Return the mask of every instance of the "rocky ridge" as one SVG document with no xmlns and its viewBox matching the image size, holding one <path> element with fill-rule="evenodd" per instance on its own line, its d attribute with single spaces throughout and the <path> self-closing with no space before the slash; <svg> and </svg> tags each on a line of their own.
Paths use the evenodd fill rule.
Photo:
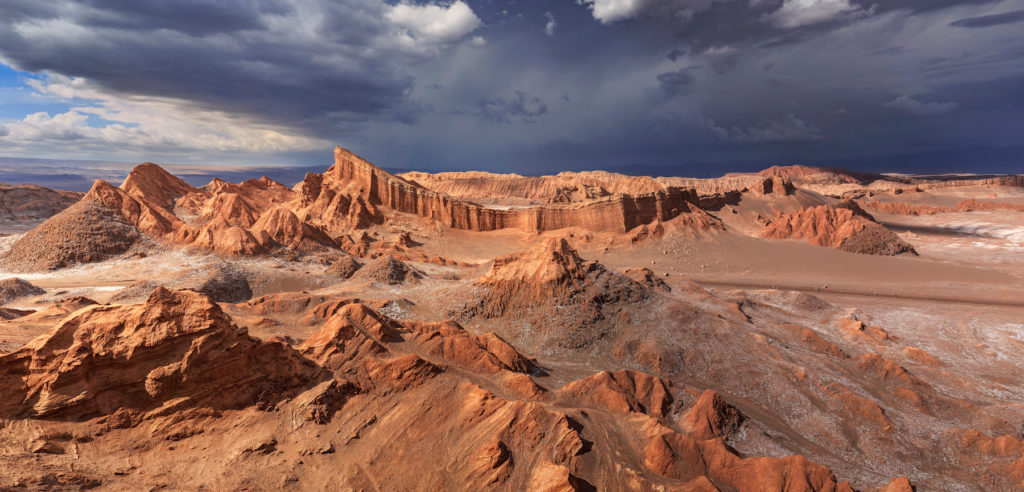
<svg viewBox="0 0 1024 492">
<path fill-rule="evenodd" d="M 31 466 L 26 461 L 0 471 L 0 486 L 20 483 L 19 470 L 46 469 L 74 458 L 76 475 L 61 475 L 65 481 L 129 488 L 152 481 L 150 472 L 159 469 L 185 487 L 213 483 L 218 488 L 237 488 L 251 479 L 286 485 L 294 472 L 305 488 L 362 488 L 384 480 L 397 487 L 511 488 L 537 490 L 619 489 L 625 486 L 676 487 L 685 490 L 853 490 L 826 468 L 801 457 L 763 458 L 738 456 L 723 440 L 744 422 L 733 406 L 713 396 L 696 401 L 666 381 L 633 370 L 597 374 L 550 392 L 531 381 L 538 366 L 498 336 L 471 334 L 452 322 L 397 322 L 359 303 L 344 304 L 306 341 L 294 348 L 279 341 L 263 342 L 250 337 L 205 296 L 193 292 L 158 289 L 144 304 L 132 306 L 92 306 L 81 309 L 23 348 L 0 357 L 0 379 L 8 390 L 0 399 L 0 416 L 6 420 L 45 417 L 47 430 L 35 435 L 33 449 L 48 459 Z M 211 466 L 197 474 L 187 454 L 162 452 L 168 442 L 205 450 Z M 135 442 L 130 452 L 160 459 L 139 461 L 125 472 L 117 442 Z M 602 438 L 596 445 L 583 436 L 627 435 L 637 446 Z M 3 426 L 0 438 L 16 438 L 20 426 Z M 622 459 L 626 468 L 610 474 L 605 464 Z M 687 423 L 677 425 L 668 417 L 679 410 Z M 301 473 L 305 469 L 334 469 L 330 474 Z M 438 472 L 427 474 L 409 473 L 424 466 Z M 287 459 L 266 461 L 268 455 Z"/>
<path fill-rule="evenodd" d="M 782 179 L 764 178 L 752 176 L 729 176 L 721 178 L 699 179 L 672 177 L 657 177 L 631 176 L 603 171 L 563 172 L 556 175 L 534 177 L 515 174 L 501 174 L 477 171 L 432 173 L 414 172 L 402 173 L 399 177 L 433 191 L 460 198 L 491 201 L 504 198 L 520 204 L 564 203 L 583 202 L 619 194 L 635 195 L 662 192 L 672 188 L 692 189 L 700 199 L 706 200 L 749 191 L 757 194 L 792 193 L 792 185 Z"/>
<path fill-rule="evenodd" d="M 0 183 L 0 221 L 31 221 L 47 219 L 77 202 L 83 195 L 78 192 L 57 190 L 29 184 L 15 185 Z"/>
<path fill-rule="evenodd" d="M 804 209 L 786 214 L 778 213 L 764 229 L 761 233 L 761 237 L 777 239 L 800 239 L 814 245 L 830 247 L 854 253 L 884 255 L 916 254 L 912 246 L 905 242 L 894 233 L 877 223 L 853 201 L 847 201 L 834 205 L 823 205 Z"/>
<path fill-rule="evenodd" d="M 558 186 L 546 204 L 523 208 L 489 208 L 436 191 L 384 171 L 341 147 L 335 149 L 335 163 L 323 174 L 310 173 L 291 190 L 267 178 L 235 184 L 216 179 L 202 188 L 193 187 L 151 162 L 135 167 L 119 188 L 99 180 L 77 205 L 37 227 L 6 254 L 5 261 L 19 271 L 54 269 L 76 264 L 97 261 L 128 252 L 142 237 L 162 244 L 200 249 L 228 256 L 247 256 L 274 253 L 285 250 L 301 254 L 337 255 L 339 249 L 362 257 L 371 253 L 368 244 L 353 240 L 365 229 L 386 223 L 396 213 L 414 215 L 443 227 L 473 231 L 516 230 L 533 233 L 572 227 L 595 232 L 622 233 L 643 225 L 675 220 L 683 227 L 698 231 L 725 230 L 720 222 L 700 208 L 725 200 L 733 200 L 754 187 L 758 193 L 791 192 L 785 183 L 725 177 L 709 186 L 692 180 L 609 177 L 599 173 L 565 176 L 559 179 L 578 180 L 577 189 L 591 189 L 588 179 L 606 182 L 614 192 L 588 190 L 584 202 L 568 196 L 566 186 Z M 79 238 L 69 243 L 53 240 L 58 236 Z M 29 258 L 42 250 L 40 259 Z"/>
</svg>

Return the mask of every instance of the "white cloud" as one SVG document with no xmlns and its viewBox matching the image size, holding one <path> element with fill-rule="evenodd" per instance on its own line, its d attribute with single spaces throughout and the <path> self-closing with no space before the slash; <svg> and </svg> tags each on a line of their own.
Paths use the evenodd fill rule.
<svg viewBox="0 0 1024 492">
<path fill-rule="evenodd" d="M 248 119 L 220 112 L 191 107 L 187 102 L 165 98 L 124 98 L 109 94 L 92 86 L 85 80 L 48 74 L 43 80 L 30 80 L 30 85 L 41 95 L 63 100 L 90 101 L 88 105 L 73 107 L 66 112 L 53 115 L 43 112 L 29 114 L 21 120 L 0 125 L 0 149 L 6 153 L 32 152 L 48 155 L 94 151 L 161 152 L 210 151 L 215 152 L 276 152 L 320 149 L 329 146 L 328 142 L 291 134 L 286 130 L 256 123 Z M 90 125 L 90 115 L 106 121 Z"/>
<path fill-rule="evenodd" d="M 578 0 L 578 3 L 588 5 L 592 12 L 594 18 L 602 23 L 606 24 L 628 19 L 635 17 L 651 5 L 652 0 Z"/>
<path fill-rule="evenodd" d="M 788 114 L 781 121 L 769 120 L 746 128 L 734 127 L 727 129 L 719 126 L 710 118 L 705 119 L 705 123 L 718 140 L 748 143 L 792 141 L 819 140 L 823 138 L 821 129 L 800 119 L 792 114 Z"/>
<path fill-rule="evenodd" d="M 544 28 L 544 31 L 547 36 L 554 36 L 558 24 L 556 20 L 551 12 L 546 12 L 545 15 L 547 21 Z"/>
<path fill-rule="evenodd" d="M 405 35 L 415 42 L 437 44 L 449 44 L 461 39 L 475 30 L 481 25 L 481 21 L 467 4 L 460 0 L 446 5 L 429 4 L 421 5 L 402 3 L 392 6 L 385 14 L 385 18 L 393 25 L 402 30 Z"/>
<path fill-rule="evenodd" d="M 785 0 L 781 8 L 764 18 L 777 27 L 792 28 L 819 23 L 839 18 L 863 15 L 867 13 L 855 5 L 851 4 L 849 0 Z"/>
<path fill-rule="evenodd" d="M 594 18 L 604 24 L 609 24 L 630 19 L 644 15 L 656 15 L 673 16 L 687 22 L 694 14 L 707 9 L 716 1 L 728 1 L 726 0 L 577 0 L 577 4 L 589 6 Z"/>
<path fill-rule="evenodd" d="M 958 103 L 952 102 L 928 102 L 920 101 L 906 95 L 902 95 L 882 105 L 885 107 L 891 108 L 918 115 L 934 115 L 947 113 L 954 110 L 958 107 Z"/>
</svg>

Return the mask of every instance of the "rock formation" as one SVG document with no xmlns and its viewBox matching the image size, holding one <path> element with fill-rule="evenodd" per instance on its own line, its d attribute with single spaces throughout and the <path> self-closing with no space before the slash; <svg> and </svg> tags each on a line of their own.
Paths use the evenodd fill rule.
<svg viewBox="0 0 1024 492">
<path fill-rule="evenodd" d="M 415 215 L 446 227 L 476 231 L 513 229 L 532 233 L 573 227 L 596 232 L 624 232 L 647 224 L 675 219 L 684 227 L 699 231 L 725 229 L 720 222 L 700 208 L 736 198 L 753 187 L 759 193 L 790 192 L 792 188 L 769 179 L 725 178 L 713 184 L 669 178 L 633 178 L 597 173 L 562 176 L 545 204 L 523 208 L 489 208 L 430 189 L 386 172 L 340 147 L 335 149 L 335 163 L 323 174 L 310 173 L 292 190 L 266 178 L 235 184 L 216 179 L 202 188 L 193 187 L 151 162 L 135 167 L 119 188 L 99 180 L 66 217 L 57 217 L 41 225 L 27 243 L 10 254 L 13 265 L 24 271 L 54 268 L 101 260 L 125 251 L 142 236 L 167 245 L 195 248 L 228 256 L 245 256 L 272 253 L 284 248 L 307 255 L 339 249 L 362 256 L 369 254 L 369 246 L 353 239 L 361 230 L 382 224 L 397 213 Z M 48 260 L 30 261 L 24 252 L 42 245 L 44 235 L 52 236 L 74 224 L 102 240 L 49 245 L 53 252 Z M 607 189 L 587 182 L 605 182 Z"/>
<path fill-rule="evenodd" d="M 18 298 L 37 295 L 44 294 L 45 290 L 38 287 L 25 280 L 18 278 L 10 278 L 8 279 L 0 280 L 0 305 L 6 304 Z"/>
<path fill-rule="evenodd" d="M 814 245 L 830 247 L 855 253 L 883 255 L 916 254 L 912 246 L 901 239 L 894 233 L 877 223 L 851 200 L 835 206 L 824 205 L 804 209 L 784 215 L 780 213 L 762 231 L 761 236 L 766 238 L 781 239 L 800 239 Z"/>
<path fill-rule="evenodd" d="M 757 173 L 762 176 L 784 178 L 802 185 L 807 183 L 824 184 L 836 184 L 840 183 L 865 184 L 875 180 L 894 179 L 875 173 L 856 172 L 838 168 L 797 165 L 788 165 L 786 166 L 772 166 Z"/>
<path fill-rule="evenodd" d="M 336 276 L 342 279 L 348 279 L 360 269 L 363 265 L 350 255 L 345 255 L 334 261 L 327 269 L 326 273 Z"/>
<path fill-rule="evenodd" d="M 761 435 L 749 418 L 714 391 L 700 392 L 636 370 L 602 371 L 567 383 L 559 390 L 544 390 L 530 376 L 544 373 L 537 363 L 494 334 L 473 334 L 454 322 L 397 321 L 355 300 L 335 300 L 311 294 L 267 297 L 245 303 L 253 313 L 323 311 L 316 331 L 294 349 L 284 342 L 253 339 L 205 295 L 158 288 L 144 304 L 129 306 L 85 305 L 25 347 L 0 356 L 0 384 L 10 389 L 0 397 L 1 438 L 31 439 L 29 448 L 49 457 L 46 463 L 15 455 L 0 474 L 0 487 L 19 482 L 22 473 L 74 459 L 78 482 L 121 488 L 170 478 L 189 488 L 211 483 L 220 488 L 243 488 L 254 481 L 312 488 L 365 488 L 384 482 L 398 488 L 504 488 L 537 490 L 622 489 L 851 491 L 831 470 L 802 456 L 766 457 L 737 452 L 730 444 L 737 434 Z M 520 279 L 561 290 L 575 281 L 593 280 L 594 270 L 560 239 L 496 267 L 488 277 L 497 282 Z M 23 420 L 58 429 L 22 434 Z M 200 452 L 210 465 L 198 472 L 191 463 Z M 160 459 L 132 460 L 137 454 Z"/>
<path fill-rule="evenodd" d="M 10 271 L 23 272 L 54 270 L 81 263 L 101 261 L 127 252 L 142 237 L 136 227 L 115 210 L 100 202 L 89 199 L 84 199 L 54 216 L 28 232 L 20 239 L 0 258 L 0 262 Z"/>
<path fill-rule="evenodd" d="M 646 414 L 656 418 L 666 418 L 671 411 L 674 398 L 668 383 L 661 379 L 640 372 L 623 370 L 612 373 L 603 371 L 586 378 L 569 383 L 559 390 L 562 395 L 577 402 L 623 414 L 634 412 Z"/>
<path fill-rule="evenodd" d="M 424 277 L 423 273 L 419 271 L 391 255 L 384 254 L 378 257 L 358 268 L 351 277 L 354 281 L 362 281 L 385 285 L 396 285 L 408 282 L 413 282 Z"/>
<path fill-rule="evenodd" d="M 339 146 L 335 151 L 335 164 L 322 175 L 310 174 L 296 188 L 301 206 L 299 215 L 334 235 L 384 220 L 383 208 L 416 215 L 436 221 L 447 227 L 477 231 L 508 229 L 536 232 L 572 227 L 595 231 L 623 232 L 655 220 L 665 221 L 686 213 L 702 213 L 695 205 L 699 198 L 694 190 L 669 187 L 650 193 L 634 195 L 617 194 L 584 203 L 568 204 L 552 204 L 520 209 L 499 209 L 487 208 L 472 202 L 462 201 L 385 172 Z M 705 228 L 716 228 L 714 220 L 706 219 Z"/>
<path fill-rule="evenodd" d="M 976 199 L 962 200 L 954 207 L 949 207 L 915 204 L 903 202 L 891 202 L 861 201 L 861 205 L 883 213 L 912 216 L 925 215 L 932 215 L 944 213 L 988 211 L 1015 211 L 1024 212 L 1024 205 L 1003 202 L 989 201 L 981 201 Z"/>
<path fill-rule="evenodd" d="M 307 384 L 319 369 L 282 344 L 262 342 L 249 336 L 239 328 L 208 298 L 201 294 L 187 291 L 156 289 L 145 304 L 134 306 L 97 306 L 77 313 L 19 350 L 0 357 L 0 381 L 6 390 L 0 401 L 0 417 L 33 416 L 52 418 L 73 418 L 112 414 L 120 409 L 148 411 L 171 401 L 178 407 L 200 405 L 229 408 L 256 404 L 265 389 L 281 392 Z"/>
<path fill-rule="evenodd" d="M 263 213 L 260 217 L 252 226 L 250 231 L 254 236 L 272 239 L 278 243 L 301 251 L 310 251 L 323 250 L 333 246 L 334 242 L 321 231 L 300 220 L 292 211 L 282 206 L 278 206 Z"/>
<path fill-rule="evenodd" d="M 634 195 L 655 193 L 673 188 L 692 189 L 700 200 L 723 198 L 728 195 L 752 192 L 759 194 L 787 194 L 793 191 L 792 185 L 783 179 L 745 175 L 706 179 L 631 176 L 603 171 L 563 172 L 553 176 L 532 177 L 515 174 L 500 174 L 477 171 L 434 173 L 414 172 L 402 173 L 399 177 L 428 189 L 460 198 L 493 202 L 505 202 L 509 205 L 532 205 L 548 203 L 563 203 L 584 202 L 620 194 Z"/>
<path fill-rule="evenodd" d="M 77 202 L 83 195 L 77 192 L 57 190 L 29 184 L 21 185 L 13 185 L 0 183 L 0 221 L 7 221 L 11 222 L 44 220 L 56 214 Z"/>
<path fill-rule="evenodd" d="M 216 302 L 227 302 L 234 303 L 246 301 L 252 298 L 253 294 L 249 283 L 244 273 L 237 268 L 222 264 L 205 271 L 199 278 L 190 279 L 188 287 L 209 297 Z"/>
<path fill-rule="evenodd" d="M 516 340 L 529 341 L 530 346 L 544 346 L 550 343 L 567 348 L 580 348 L 588 345 L 603 336 L 599 321 L 612 319 L 624 305 L 639 303 L 650 297 L 651 290 L 623 274 L 606 269 L 601 263 L 582 260 L 564 238 L 553 238 L 542 241 L 528 250 L 496 258 L 490 269 L 475 282 L 476 287 L 468 300 L 463 301 L 449 311 L 454 315 L 467 318 L 501 318 L 522 320 L 530 329 L 530 333 L 519 333 Z"/>
<path fill-rule="evenodd" d="M 215 302 L 237 303 L 246 301 L 252 298 L 252 289 L 244 272 L 237 267 L 226 263 L 220 263 L 183 278 L 160 281 L 154 280 L 141 280 L 126 286 L 111 297 L 109 302 L 116 303 L 125 303 L 138 302 L 149 298 L 154 291 L 160 288 L 169 288 L 177 290 L 190 290 L 204 294 Z"/>
<path fill-rule="evenodd" d="M 170 210 L 174 208 L 176 200 L 185 195 L 196 191 L 196 189 L 179 178 L 173 175 L 154 163 L 146 162 L 135 167 L 126 178 L 120 188 L 128 194 L 137 197 L 142 198 L 155 205 Z"/>
</svg>

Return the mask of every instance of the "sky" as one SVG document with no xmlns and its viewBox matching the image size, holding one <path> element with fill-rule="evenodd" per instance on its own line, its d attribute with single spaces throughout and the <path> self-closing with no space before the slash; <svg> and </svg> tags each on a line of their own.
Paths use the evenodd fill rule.
<svg viewBox="0 0 1024 492">
<path fill-rule="evenodd" d="M 444 1 L 338 0 L 0 0 L 0 156 L 45 159 L 267 166 L 328 166 L 334 144 L 345 147 L 390 169 L 452 170 L 474 169 L 547 175 L 564 170 L 604 169 L 635 174 L 710 176 L 796 163 L 876 171 L 1024 173 L 1024 0 L 472 0 Z M 42 161 L 22 161 L 27 169 Z"/>
</svg>

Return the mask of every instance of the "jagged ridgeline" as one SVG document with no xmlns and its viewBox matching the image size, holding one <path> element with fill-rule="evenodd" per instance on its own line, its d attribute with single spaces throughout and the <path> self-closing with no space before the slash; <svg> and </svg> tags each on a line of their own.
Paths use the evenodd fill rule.
<svg viewBox="0 0 1024 492">
<path fill-rule="evenodd" d="M 534 233 L 571 227 L 590 231 L 615 233 L 674 219 L 697 231 L 725 230 L 721 222 L 700 208 L 743 192 L 790 194 L 792 187 L 771 177 L 724 178 L 720 181 L 647 181 L 620 176 L 621 183 L 593 193 L 568 197 L 556 189 L 550 203 L 518 208 L 491 208 L 424 187 L 415 181 L 392 175 L 339 146 L 335 151 L 335 163 L 322 174 L 310 173 L 291 189 L 266 177 L 235 184 L 216 179 L 202 187 L 193 187 L 155 164 L 145 163 L 134 168 L 119 188 L 99 180 L 78 204 L 49 219 L 12 246 L 1 260 L 10 271 L 52 270 L 76 264 L 100 261 L 125 253 L 143 238 L 161 244 L 232 256 L 275 254 L 282 252 L 317 253 L 339 250 L 362 256 L 367 249 L 352 238 L 358 231 L 387 222 L 395 214 L 408 214 L 448 228 L 476 231 L 511 229 Z M 576 177 L 587 187 L 587 175 Z"/>
</svg>

